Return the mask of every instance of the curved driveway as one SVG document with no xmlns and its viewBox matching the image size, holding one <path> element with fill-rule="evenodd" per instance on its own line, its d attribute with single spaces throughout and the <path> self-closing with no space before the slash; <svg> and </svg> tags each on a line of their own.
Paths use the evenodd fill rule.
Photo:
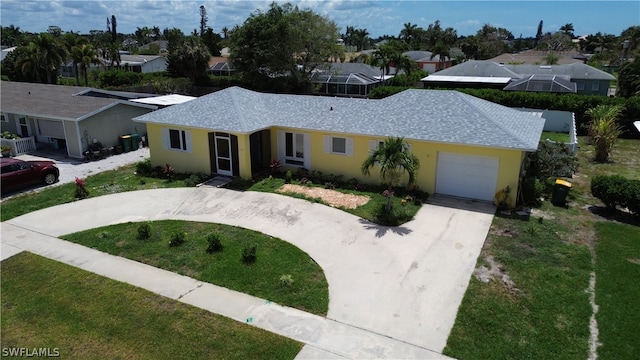
<svg viewBox="0 0 640 360">
<path fill-rule="evenodd" d="M 438 197 L 434 197 L 420 209 L 414 220 L 400 227 L 379 226 L 342 211 L 326 206 L 276 194 L 227 190 L 204 186 L 197 188 L 163 189 L 128 192 L 88 199 L 41 210 L 12 219 L 8 223 L 49 236 L 58 236 L 105 225 L 133 221 L 176 219 L 221 223 L 252 229 L 280 238 L 294 244 L 309 254 L 323 269 L 328 282 L 330 296 L 328 318 L 440 353 L 444 347 L 493 218 L 494 207 L 488 204 Z"/>
</svg>

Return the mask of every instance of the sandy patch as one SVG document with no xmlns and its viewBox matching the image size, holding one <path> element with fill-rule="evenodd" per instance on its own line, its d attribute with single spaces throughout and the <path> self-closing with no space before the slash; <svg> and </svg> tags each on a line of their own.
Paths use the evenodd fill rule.
<svg viewBox="0 0 640 360">
<path fill-rule="evenodd" d="M 341 207 L 349 209 L 354 209 L 367 203 L 370 199 L 370 197 L 350 194 L 346 194 L 333 190 L 316 187 L 312 187 L 290 184 L 285 184 L 277 191 L 283 193 L 294 193 L 301 194 L 313 198 L 317 198 L 334 207 Z"/>
</svg>

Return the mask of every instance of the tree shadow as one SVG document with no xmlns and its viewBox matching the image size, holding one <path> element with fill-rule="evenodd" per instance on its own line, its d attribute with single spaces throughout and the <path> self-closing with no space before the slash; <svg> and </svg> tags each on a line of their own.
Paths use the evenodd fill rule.
<svg viewBox="0 0 640 360">
<path fill-rule="evenodd" d="M 604 206 L 599 206 L 591 205 L 586 208 L 590 213 L 610 221 L 613 221 L 630 225 L 640 227 L 640 215 L 635 215 L 631 213 L 617 209 L 608 208 Z"/>
<path fill-rule="evenodd" d="M 391 232 L 402 236 L 410 234 L 412 230 L 403 226 L 391 226 L 379 225 L 371 222 L 362 218 L 358 220 L 363 226 L 366 230 L 370 230 L 375 231 L 375 236 L 379 238 L 384 236 L 386 233 Z"/>
</svg>

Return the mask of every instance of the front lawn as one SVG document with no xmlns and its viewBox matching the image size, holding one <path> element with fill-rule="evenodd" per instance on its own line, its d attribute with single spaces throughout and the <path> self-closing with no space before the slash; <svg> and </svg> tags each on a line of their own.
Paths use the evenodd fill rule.
<svg viewBox="0 0 640 360">
<path fill-rule="evenodd" d="M 464 359 L 506 359 L 521 358 L 544 359 L 574 359 L 579 358 L 628 359 L 637 358 L 639 347 L 638 337 L 640 285 L 640 234 L 640 217 L 624 216 L 632 225 L 618 224 L 600 215 L 603 204 L 589 192 L 592 176 L 618 174 L 631 179 L 640 179 L 640 140 L 619 139 L 615 146 L 609 163 L 601 164 L 592 162 L 593 147 L 582 137 L 577 155 L 579 160 L 578 173 L 568 180 L 573 184 L 568 197 L 568 208 L 552 206 L 547 199 L 529 218 L 521 216 L 496 216 L 463 300 L 445 350 L 445 354 Z M 598 338 L 594 339 L 601 345 L 591 353 L 590 322 L 592 311 L 589 301 L 589 280 L 592 273 L 596 275 L 595 302 L 600 308 L 597 318 Z"/>
<path fill-rule="evenodd" d="M 597 317 L 599 328 L 599 341 L 603 344 L 598 349 L 598 358 L 604 360 L 612 360 L 637 359 L 640 352 L 640 287 L 639 283 L 640 275 L 640 230 L 637 226 L 608 222 L 600 222 L 595 224 L 598 240 L 596 244 L 596 302 L 599 306 Z"/>
<path fill-rule="evenodd" d="M 561 143 L 569 143 L 570 138 L 568 133 L 553 132 L 547 131 L 543 131 L 540 138 L 541 141 L 548 140 Z"/>
<path fill-rule="evenodd" d="M 3 350 L 11 348 L 50 348 L 49 354 L 57 352 L 62 359 L 287 359 L 293 359 L 302 348 L 302 344 L 286 338 L 189 305 L 184 304 L 127 284 L 108 279 L 64 264 L 28 253 L 21 253 L 2 262 L 2 313 L 1 333 Z"/>
<path fill-rule="evenodd" d="M 115 255 L 127 258 L 204 281 L 319 315 L 325 316 L 328 310 L 328 285 L 322 269 L 303 251 L 289 243 L 254 231 L 226 225 L 217 224 L 168 220 L 143 223 L 127 223 L 98 228 L 63 236 L 67 240 Z M 221 252 L 207 253 L 207 236 L 214 233 L 220 235 L 223 248 Z M 256 261 L 249 264 L 243 263 L 241 255 L 245 246 L 256 245 Z M 151 236 L 147 239 L 138 239 L 138 230 L 142 224 L 149 224 Z M 185 243 L 178 246 L 168 246 L 173 234 L 184 234 Z M 289 286 L 280 281 L 283 276 L 290 275 L 293 281 Z"/>
</svg>

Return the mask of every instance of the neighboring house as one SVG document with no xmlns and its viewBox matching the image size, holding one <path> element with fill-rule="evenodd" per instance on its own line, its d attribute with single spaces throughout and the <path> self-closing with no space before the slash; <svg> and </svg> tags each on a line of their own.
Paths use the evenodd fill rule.
<svg viewBox="0 0 640 360">
<path fill-rule="evenodd" d="M 382 74 L 380 68 L 362 63 L 323 63 L 312 73 L 311 80 L 317 87 L 316 92 L 320 94 L 333 94 L 347 96 L 352 96 L 367 97 L 371 89 L 381 84 L 386 77 L 381 80 Z"/>
<path fill-rule="evenodd" d="M 381 100 L 335 97 L 259 93 L 237 87 L 231 87 L 188 102 L 136 117 L 135 121 L 146 124 L 153 166 L 163 166 L 168 163 L 180 172 L 200 172 L 249 178 L 269 169 L 270 159 L 278 159 L 285 169 L 295 170 L 301 168 L 340 175 L 345 179 L 354 178 L 363 183 L 379 183 L 379 174 L 374 170 L 370 178 L 363 176 L 359 168 L 369 153 L 389 136 L 400 136 L 406 139 L 421 162 L 416 185 L 428 192 L 492 201 L 497 192 L 509 186 L 513 192 L 512 206 L 515 202 L 523 162 L 528 152 L 536 151 L 545 119 L 454 91 L 408 90 Z"/>
<path fill-rule="evenodd" d="M 209 67 L 206 72 L 209 74 L 220 76 L 229 76 L 236 72 L 233 67 L 229 62 L 227 57 L 219 57 L 211 57 L 209 61 Z"/>
<path fill-rule="evenodd" d="M 153 44 L 158 46 L 159 52 L 160 53 L 166 53 L 167 51 L 168 43 L 170 43 L 166 40 L 155 40 L 148 44 L 143 45 L 138 49 L 143 50 L 150 50 L 151 46 L 149 45 Z"/>
<path fill-rule="evenodd" d="M 99 141 L 106 147 L 118 145 L 119 136 L 135 133 L 144 134 L 146 130 L 144 124 L 133 122 L 133 118 L 149 112 L 158 107 L 152 105 L 136 103 L 128 100 L 138 97 L 148 97 L 153 95 L 110 91 L 81 87 L 0 81 L 0 111 L 2 115 L 1 130 L 11 132 L 23 137 L 33 137 L 36 143 L 52 145 L 74 158 L 82 158 L 89 145 L 95 141 Z"/>
<path fill-rule="evenodd" d="M 591 66 L 579 62 L 562 65 L 532 65 L 522 64 L 518 65 L 502 64 L 491 61 L 472 60 L 454 66 L 448 69 L 442 70 L 422 79 L 425 87 L 436 88 L 462 88 L 466 87 L 485 88 L 504 88 L 512 82 L 519 82 L 524 79 L 535 79 L 540 82 L 543 78 L 548 82 L 556 82 L 558 86 L 567 80 L 575 84 L 577 94 L 598 95 L 608 95 L 610 83 L 616 80 L 614 76 Z M 548 83 L 539 90 L 532 88 L 527 91 L 550 91 L 548 89 L 560 89 Z"/>
<path fill-rule="evenodd" d="M 114 63 L 113 69 L 123 69 L 129 71 L 140 73 L 146 73 L 166 71 L 167 67 L 166 57 L 161 55 L 134 55 L 120 54 L 121 61 L 119 67 Z M 61 70 L 61 77 L 75 77 L 75 68 L 73 65 L 73 61 L 67 61 L 63 66 Z M 109 68 L 111 63 L 108 59 L 99 58 L 99 64 L 91 64 L 87 69 L 88 72 Z M 79 67 L 77 71 L 81 71 Z"/>
<path fill-rule="evenodd" d="M 432 52 L 426 51 L 409 51 L 402 54 L 414 60 L 417 64 L 419 69 L 425 70 L 431 73 L 451 67 L 453 64 L 451 58 L 447 57 L 441 62 L 440 55 L 436 55 L 434 56 Z"/>
</svg>

